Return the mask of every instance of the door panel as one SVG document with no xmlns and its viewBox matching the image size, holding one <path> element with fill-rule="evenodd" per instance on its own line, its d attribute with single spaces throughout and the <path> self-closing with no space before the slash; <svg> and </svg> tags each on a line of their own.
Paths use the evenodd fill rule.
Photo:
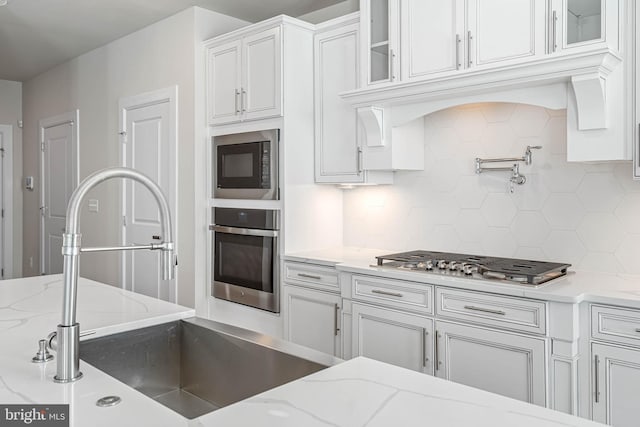
<svg viewBox="0 0 640 427">
<path fill-rule="evenodd" d="M 144 173 L 160 186 L 169 203 L 173 215 L 175 197 L 173 185 L 174 173 L 170 127 L 171 107 L 169 100 L 164 102 L 125 109 L 125 127 L 127 134 L 125 146 L 125 165 Z M 159 243 L 165 240 L 161 228 L 161 220 L 158 206 L 151 192 L 140 184 L 131 180 L 125 180 L 125 226 L 124 230 L 125 244 L 140 244 Z M 175 301 L 175 281 L 161 281 L 160 268 L 160 251 L 137 250 L 124 252 L 124 288 L 139 293 L 169 301 Z M 172 218 L 175 225 L 175 214 Z"/>
<path fill-rule="evenodd" d="M 285 338 L 295 343 L 309 347 L 322 352 L 340 357 L 340 335 L 335 332 L 340 330 L 339 320 L 341 301 L 341 296 L 317 291 L 288 286 L 284 286 L 283 293 L 285 307 L 284 311 L 285 323 Z"/>
<path fill-rule="evenodd" d="M 241 55 L 241 41 L 236 41 L 219 47 L 211 48 L 208 52 L 208 77 L 209 93 L 207 97 L 209 101 L 208 110 L 209 124 L 218 124 L 235 122 L 240 120 L 240 104 L 239 93 L 241 85 L 240 79 Z"/>
<path fill-rule="evenodd" d="M 41 125 L 42 139 L 42 183 L 43 187 L 42 230 L 42 247 L 41 274 L 57 274 L 63 272 L 63 258 L 61 253 L 62 239 L 66 224 L 66 207 L 76 184 L 76 175 L 74 144 L 75 123 L 71 121 L 63 121 L 52 126 Z"/>
<path fill-rule="evenodd" d="M 363 356 L 420 372 L 432 373 L 432 349 L 430 337 L 432 336 L 433 324 L 432 320 L 418 316 L 356 303 L 352 307 L 352 357 Z"/>
<path fill-rule="evenodd" d="M 636 427 L 640 418 L 640 407 L 637 402 L 640 394 L 640 350 L 597 344 L 593 344 L 591 363 L 595 370 L 597 377 L 592 380 L 593 417 L 595 421 L 609 424 L 615 427 Z M 600 393 L 597 403 L 595 397 L 595 384 L 597 384 Z M 597 356 L 599 363 L 595 366 Z"/>
<path fill-rule="evenodd" d="M 462 67 L 464 42 L 464 0 L 442 0 L 435 2 L 430 2 L 422 0 L 404 0 L 401 4 L 401 10 L 403 26 L 401 28 L 401 55 L 403 80 L 419 79 L 438 73 L 456 70 L 458 66 Z M 457 43 L 457 35 L 460 39 L 460 43 Z"/>
<path fill-rule="evenodd" d="M 546 394 L 545 341 L 541 339 L 446 322 L 436 322 L 436 338 L 438 342 L 438 364 L 437 376 L 459 383 L 542 406 L 546 406 Z"/>
<path fill-rule="evenodd" d="M 280 28 L 277 27 L 243 39 L 243 69 L 242 102 L 244 119 L 248 120 L 279 115 L 281 114 L 281 61 Z"/>
<path fill-rule="evenodd" d="M 473 0 L 468 3 L 469 30 L 472 36 L 471 45 L 472 56 L 471 61 L 472 65 L 484 65 L 490 63 L 544 54 L 546 20 L 545 2 L 537 0 Z"/>
<path fill-rule="evenodd" d="M 358 87 L 358 47 L 359 38 L 358 25 L 352 25 L 347 28 L 316 36 L 315 44 L 316 66 L 315 82 L 316 104 L 315 116 L 316 120 L 315 173 L 317 182 L 362 182 L 363 176 L 358 169 L 358 155 L 357 118 L 355 109 L 343 100 L 338 94 Z"/>
</svg>

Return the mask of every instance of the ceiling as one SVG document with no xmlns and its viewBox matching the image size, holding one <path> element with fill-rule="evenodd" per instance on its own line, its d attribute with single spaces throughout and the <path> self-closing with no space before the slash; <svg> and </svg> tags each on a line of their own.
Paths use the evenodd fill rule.
<svg viewBox="0 0 640 427">
<path fill-rule="evenodd" d="M 8 4 L 0 8 L 0 79 L 6 80 L 25 81 L 59 64 L 153 23 L 191 6 L 199 6 L 254 23 L 279 14 L 299 16 L 338 3 L 344 0 L 8 0 Z"/>
</svg>

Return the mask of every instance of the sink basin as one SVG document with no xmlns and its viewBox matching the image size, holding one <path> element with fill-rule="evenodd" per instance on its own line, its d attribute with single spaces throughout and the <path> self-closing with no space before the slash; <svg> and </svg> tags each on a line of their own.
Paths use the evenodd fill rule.
<svg viewBox="0 0 640 427">
<path fill-rule="evenodd" d="M 92 365 L 189 419 L 194 418 L 338 363 L 340 359 L 294 344 L 240 328 L 200 318 L 193 318 L 82 341 L 80 345 L 80 359 Z"/>
</svg>

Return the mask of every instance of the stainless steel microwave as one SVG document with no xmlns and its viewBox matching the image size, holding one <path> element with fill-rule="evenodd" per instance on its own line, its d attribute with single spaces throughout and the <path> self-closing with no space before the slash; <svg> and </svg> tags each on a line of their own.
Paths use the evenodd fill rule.
<svg viewBox="0 0 640 427">
<path fill-rule="evenodd" d="M 224 199 L 279 200 L 278 157 L 279 129 L 234 134 L 214 137 L 213 163 L 214 167 L 213 180 L 213 197 Z"/>
</svg>

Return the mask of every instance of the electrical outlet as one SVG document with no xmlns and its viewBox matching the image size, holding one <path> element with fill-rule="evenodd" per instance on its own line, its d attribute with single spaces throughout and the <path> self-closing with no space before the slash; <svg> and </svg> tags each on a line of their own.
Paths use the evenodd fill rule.
<svg viewBox="0 0 640 427">
<path fill-rule="evenodd" d="M 93 212 L 95 213 L 99 212 L 99 203 L 98 199 L 89 199 L 88 203 L 89 211 L 89 212 Z"/>
</svg>

